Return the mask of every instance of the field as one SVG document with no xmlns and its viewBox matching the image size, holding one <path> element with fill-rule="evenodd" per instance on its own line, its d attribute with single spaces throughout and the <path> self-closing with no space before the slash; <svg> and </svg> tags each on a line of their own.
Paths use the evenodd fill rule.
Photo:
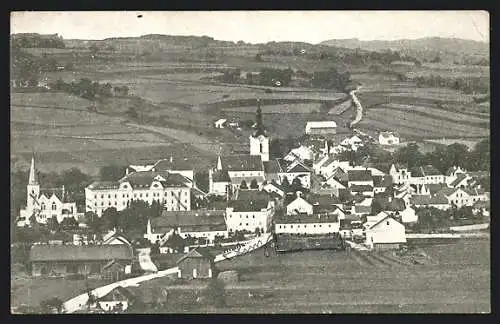
<svg viewBox="0 0 500 324">
<path fill-rule="evenodd" d="M 194 281 L 190 283 L 174 284 L 171 279 L 155 279 L 140 286 L 144 290 L 153 287 L 166 287 L 171 295 L 180 294 L 174 303 L 189 297 L 193 298 L 190 309 L 176 308 L 175 312 L 201 313 L 206 312 L 229 313 L 427 313 L 490 313 L 490 240 L 464 240 L 456 243 L 424 246 L 419 247 L 428 257 L 424 263 L 419 265 L 408 263 L 408 259 L 399 259 L 388 252 L 380 254 L 369 254 L 358 252 L 309 251 L 280 254 L 271 253 L 267 258 L 261 249 L 232 260 L 216 263 L 219 270 L 235 270 L 239 272 L 240 278 L 239 282 L 225 283 L 226 306 L 218 309 L 194 302 L 195 296 L 203 290 L 202 282 Z M 154 312 L 170 312 L 164 309 Z"/>
</svg>

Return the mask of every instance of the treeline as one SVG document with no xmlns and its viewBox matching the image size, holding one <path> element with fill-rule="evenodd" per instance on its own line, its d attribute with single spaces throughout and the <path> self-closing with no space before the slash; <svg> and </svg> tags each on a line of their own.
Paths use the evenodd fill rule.
<svg viewBox="0 0 500 324">
<path fill-rule="evenodd" d="M 407 55 L 401 54 L 400 52 L 388 50 L 383 52 L 370 51 L 352 50 L 342 49 L 334 47 L 322 47 L 318 49 L 309 46 L 309 48 L 300 48 L 299 46 L 289 47 L 281 47 L 266 45 L 260 52 L 261 55 L 292 56 L 302 56 L 314 60 L 327 60 L 335 62 L 340 62 L 352 65 L 358 65 L 376 62 L 387 65 L 395 61 L 401 61 L 414 62 L 418 67 L 422 64 L 417 58 Z"/>
<path fill-rule="evenodd" d="M 432 165 L 444 175 L 450 167 L 459 166 L 469 171 L 490 171 L 490 143 L 489 139 L 484 139 L 476 144 L 472 151 L 465 145 L 456 143 L 446 146 L 438 146 L 434 151 L 423 154 L 420 150 L 417 144 L 413 143 L 399 149 L 392 153 L 384 150 L 374 145 L 369 145 L 362 147 L 356 151 L 346 151 L 339 154 L 339 160 L 347 160 L 358 165 L 362 165 L 366 161 L 383 166 L 387 171 L 391 164 L 396 163 L 407 165 L 409 169 L 427 165 Z"/>
<path fill-rule="evenodd" d="M 11 42 L 12 46 L 20 47 L 25 48 L 59 48 L 61 49 L 66 48 L 64 41 L 62 37 L 56 34 L 52 35 L 30 34 L 15 34 L 11 36 Z"/>
<path fill-rule="evenodd" d="M 234 83 L 278 87 L 284 87 L 295 86 L 316 88 L 329 89 L 333 89 L 339 91 L 344 91 L 351 81 L 351 74 L 347 71 L 341 72 L 334 68 L 326 70 L 311 73 L 301 70 L 294 71 L 290 68 L 285 69 L 263 68 L 257 73 L 253 73 L 249 72 L 243 77 L 240 69 L 233 69 L 224 71 L 224 74 L 216 79 L 222 82 L 229 83 Z"/>
<path fill-rule="evenodd" d="M 11 51 L 11 79 L 29 83 L 29 86 L 37 86 L 41 72 L 53 72 L 58 70 L 58 62 L 54 59 L 47 56 L 38 57 L 23 51 L 17 48 L 13 47 Z M 67 64 L 65 67 L 72 68 L 71 64 Z"/>
<path fill-rule="evenodd" d="M 449 88 L 461 91 L 466 94 L 479 93 L 488 93 L 490 89 L 490 84 L 488 79 L 484 77 L 445 77 L 438 75 L 433 74 L 429 76 L 419 76 L 414 79 L 418 87 L 440 87 Z"/>
<path fill-rule="evenodd" d="M 62 79 L 58 79 L 56 82 L 49 85 L 51 89 L 55 90 L 62 91 L 76 95 L 86 99 L 93 100 L 100 98 L 107 98 L 115 96 L 127 96 L 130 89 L 126 86 L 120 86 L 114 87 L 109 83 L 100 83 L 96 81 L 93 81 L 87 78 L 81 78 L 78 82 L 74 82 L 66 83 Z"/>
</svg>

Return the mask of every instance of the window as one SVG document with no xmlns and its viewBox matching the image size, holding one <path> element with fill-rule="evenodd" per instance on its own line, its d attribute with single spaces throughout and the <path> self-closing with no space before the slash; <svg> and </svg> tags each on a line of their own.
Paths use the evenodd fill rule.
<svg viewBox="0 0 500 324">
<path fill-rule="evenodd" d="M 293 225 L 290 225 L 290 228 L 293 228 Z"/>
<path fill-rule="evenodd" d="M 242 226 L 242 223 L 240 223 L 239 226 Z"/>
<path fill-rule="evenodd" d="M 117 194 L 114 195 L 116 200 L 117 197 Z"/>
<path fill-rule="evenodd" d="M 137 194 L 135 192 L 134 194 L 134 198 L 137 198 Z"/>
<path fill-rule="evenodd" d="M 248 223 L 246 223 L 246 226 L 248 226 Z"/>
<path fill-rule="evenodd" d="M 104 196 L 105 195 L 101 194 L 101 198 L 104 198 Z"/>
<path fill-rule="evenodd" d="M 319 225 L 319 227 L 322 227 L 322 225 Z"/>
<path fill-rule="evenodd" d="M 125 198 L 125 194 L 124 195 L 123 193 L 122 198 Z"/>
<path fill-rule="evenodd" d="M 104 202 L 101 202 L 101 206 L 104 206 Z"/>
<path fill-rule="evenodd" d="M 248 219 L 248 215 L 246 215 L 247 220 Z"/>
<path fill-rule="evenodd" d="M 146 199 L 148 197 L 148 193 L 146 193 L 145 195 Z"/>
<path fill-rule="evenodd" d="M 111 198 L 111 196 L 112 195 L 108 194 L 108 198 Z"/>
<path fill-rule="evenodd" d="M 108 205 L 111 206 L 111 201 L 110 202 L 109 200 Z"/>
<path fill-rule="evenodd" d="M 94 195 L 94 199 L 97 199 L 97 195 Z"/>
<path fill-rule="evenodd" d="M 140 198 L 142 198 L 142 193 L 140 193 Z"/>
<path fill-rule="evenodd" d="M 45 203 L 42 203 L 41 206 L 41 210 L 45 210 L 46 208 Z"/>
<path fill-rule="evenodd" d="M 388 221 L 387 220 L 386 225 L 390 225 L 390 222 Z"/>
<path fill-rule="evenodd" d="M 253 215 L 253 218 L 255 218 L 255 215 Z"/>
<path fill-rule="evenodd" d="M 51 208 L 52 206 L 52 210 L 56 210 L 57 208 L 57 207 L 56 203 L 52 203 L 52 204 Z"/>
</svg>

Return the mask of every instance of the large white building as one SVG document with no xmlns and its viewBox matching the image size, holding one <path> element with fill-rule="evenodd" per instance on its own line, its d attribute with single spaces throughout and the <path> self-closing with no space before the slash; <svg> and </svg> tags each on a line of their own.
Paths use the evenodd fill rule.
<svg viewBox="0 0 500 324">
<path fill-rule="evenodd" d="M 76 219 L 78 217 L 76 203 L 68 201 L 68 196 L 63 185 L 63 188 L 41 188 L 37 176 L 35 166 L 35 160 L 33 155 L 31 163 L 27 188 L 27 197 L 26 206 L 20 210 L 19 220 L 17 224 L 19 226 L 28 226 L 34 221 L 44 224 L 51 218 L 55 218 L 59 223 L 65 218 L 72 217 Z"/>
<path fill-rule="evenodd" d="M 228 231 L 232 232 L 244 230 L 254 233 L 258 229 L 260 232 L 265 233 L 269 231 L 275 210 L 275 202 L 271 200 L 270 196 L 266 193 L 261 191 L 240 191 L 236 199 L 228 201 L 228 206 L 226 209 L 226 222 Z"/>
<path fill-rule="evenodd" d="M 132 201 L 139 200 L 144 201 L 150 204 L 155 201 L 163 205 L 166 210 L 189 211 L 191 208 L 191 199 L 192 181 L 181 174 L 164 171 L 154 171 L 142 171 L 130 173 L 118 181 L 96 181 L 91 184 L 85 189 L 86 211 L 90 211 L 94 212 L 100 217 L 106 208 L 114 207 L 118 211 L 125 209 Z"/>
<path fill-rule="evenodd" d="M 392 249 L 399 248 L 401 245 L 406 243 L 406 236 L 405 229 L 404 225 L 400 223 L 390 216 L 386 216 L 377 221 L 373 224 L 369 225 L 365 230 L 366 236 L 365 244 L 371 248 L 377 250 L 388 249 Z"/>
<path fill-rule="evenodd" d="M 298 234 L 313 235 L 326 234 L 339 233 L 340 227 L 340 223 L 339 218 L 335 215 L 324 213 L 326 214 L 304 215 L 286 215 L 275 220 L 275 234 Z"/>
<path fill-rule="evenodd" d="M 307 122 L 305 129 L 305 134 L 312 135 L 324 135 L 335 134 L 337 129 L 337 125 L 335 121 L 310 121 L 312 122 Z"/>
</svg>

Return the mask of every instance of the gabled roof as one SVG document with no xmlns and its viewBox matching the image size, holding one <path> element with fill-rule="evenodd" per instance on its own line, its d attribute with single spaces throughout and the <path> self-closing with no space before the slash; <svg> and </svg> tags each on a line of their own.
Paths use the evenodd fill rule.
<svg viewBox="0 0 500 324">
<path fill-rule="evenodd" d="M 229 182 L 231 181 L 229 176 L 226 170 L 217 170 L 212 173 L 212 178 L 213 182 Z"/>
<path fill-rule="evenodd" d="M 448 197 L 454 193 L 458 190 L 460 190 L 460 188 L 456 188 L 444 187 L 436 194 L 440 195 L 444 195 L 442 196 Z"/>
<path fill-rule="evenodd" d="M 287 173 L 300 173 L 311 172 L 311 170 L 310 170 L 300 163 L 296 163 L 295 165 L 291 166 L 291 168 L 287 170 Z"/>
<path fill-rule="evenodd" d="M 370 214 L 372 212 L 372 208 L 371 206 L 355 205 L 355 212 L 358 214 Z"/>
<path fill-rule="evenodd" d="M 456 166 L 452 166 L 454 167 L 450 167 L 446 172 L 446 175 L 449 176 L 450 176 L 458 170 L 461 169 L 459 170 L 466 171 L 461 168 Z"/>
<path fill-rule="evenodd" d="M 164 210 L 161 216 L 152 219 L 151 223 L 153 230 L 158 230 L 164 228 L 171 228 L 179 226 L 191 226 L 212 225 L 225 224 L 225 210 L 202 210 L 180 211 L 168 211 Z"/>
<path fill-rule="evenodd" d="M 232 207 L 234 212 L 258 212 L 262 210 L 267 208 L 269 203 L 269 200 L 260 199 L 258 200 L 249 201 L 245 200 L 230 200 L 228 203 L 228 207 Z"/>
<path fill-rule="evenodd" d="M 61 246 L 45 245 L 32 245 L 30 252 L 30 261 L 75 261 L 108 260 L 131 260 L 133 257 L 133 253 L 129 246 L 123 245 L 99 245 L 85 246 L 65 245 Z"/>
<path fill-rule="evenodd" d="M 264 169 L 265 173 L 278 173 L 282 171 L 280 164 L 276 159 L 274 159 L 264 162 Z"/>
<path fill-rule="evenodd" d="M 467 175 L 463 173 L 459 173 L 456 178 L 455 180 L 450 183 L 450 186 L 454 187 L 456 186 L 465 179 L 467 178 Z"/>
<path fill-rule="evenodd" d="M 336 196 L 324 195 L 309 195 L 308 200 L 306 200 L 314 206 L 320 206 L 324 207 L 328 206 L 332 206 L 335 204 L 340 204 L 340 200 Z"/>
<path fill-rule="evenodd" d="M 325 214 L 315 214 L 311 215 L 303 214 L 285 215 L 277 216 L 275 220 L 275 224 L 290 224 L 305 223 L 309 224 L 320 223 L 331 223 L 338 222 L 338 215 L 330 213 Z"/>
<path fill-rule="evenodd" d="M 415 195 L 411 196 L 410 200 L 410 204 L 413 205 L 448 205 L 449 203 L 445 196 L 438 194 L 440 195 Z"/>
<path fill-rule="evenodd" d="M 62 202 L 64 198 L 63 193 L 64 195 L 64 192 L 62 188 L 41 188 L 40 191 L 40 196 L 44 194 L 47 198 L 51 198 L 53 194 L 54 195 Z"/>
<path fill-rule="evenodd" d="M 386 197 L 378 197 L 373 200 L 378 202 L 380 206 L 382 211 L 402 211 L 405 209 L 406 205 L 404 200 L 400 198 L 392 198 L 391 202 L 387 197 Z"/>
<path fill-rule="evenodd" d="M 347 172 L 349 181 L 371 181 L 373 180 L 371 171 L 369 170 L 348 170 Z"/>
<path fill-rule="evenodd" d="M 177 261 L 177 264 L 189 258 L 208 259 L 213 262 L 214 257 L 209 251 L 207 248 L 199 247 L 194 249 L 182 257 Z"/>
<path fill-rule="evenodd" d="M 229 171 L 263 171 L 263 165 L 261 156 L 259 155 L 254 156 L 250 155 L 232 155 L 230 156 L 225 156 L 221 157 L 222 169 Z"/>
<path fill-rule="evenodd" d="M 431 165 L 426 165 L 421 167 L 420 167 L 425 177 L 426 176 L 432 176 L 443 175 L 442 173 L 433 166 Z"/>
<path fill-rule="evenodd" d="M 90 189 L 101 190 L 107 190 L 118 189 L 120 185 L 121 184 L 117 181 L 94 181 L 94 182 L 90 184 L 88 188 Z"/>
<path fill-rule="evenodd" d="M 373 187 L 369 185 L 352 185 L 352 186 L 348 188 L 352 191 L 350 192 L 366 192 L 373 191 Z"/>
<path fill-rule="evenodd" d="M 444 184 L 427 184 L 424 186 L 426 186 L 430 193 L 432 195 L 436 194 L 444 188 L 448 187 Z"/>
<path fill-rule="evenodd" d="M 390 176 L 373 176 L 373 179 L 374 187 L 387 187 L 392 186 L 393 182 L 392 181 L 392 177 Z"/>
<path fill-rule="evenodd" d="M 388 216 L 381 218 L 381 219 L 367 228 L 368 229 L 372 229 L 374 228 L 389 218 L 390 218 L 397 223 L 400 223 L 398 222 L 394 219 L 394 218 L 390 216 Z"/>
</svg>

